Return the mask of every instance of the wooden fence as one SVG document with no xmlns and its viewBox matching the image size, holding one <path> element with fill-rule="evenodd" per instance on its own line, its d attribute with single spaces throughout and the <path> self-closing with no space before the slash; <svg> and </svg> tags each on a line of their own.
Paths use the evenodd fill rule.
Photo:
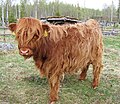
<svg viewBox="0 0 120 104">
<path fill-rule="evenodd" d="M 9 29 L 7 28 L 9 27 L 4 27 L 0 26 L 0 40 L 1 40 L 5 42 L 6 40 L 6 36 L 11 35 L 11 33 Z M 2 37 L 4 38 L 1 38 Z"/>
<path fill-rule="evenodd" d="M 108 29 L 102 28 L 103 35 L 116 35 L 120 34 L 120 29 L 114 29 L 114 28 L 112 29 Z M 7 35 L 11 35 L 11 31 L 7 28 L 9 27 L 4 27 L 0 26 L 0 36 L 3 36 L 3 41 L 6 41 L 5 38 Z"/>
</svg>

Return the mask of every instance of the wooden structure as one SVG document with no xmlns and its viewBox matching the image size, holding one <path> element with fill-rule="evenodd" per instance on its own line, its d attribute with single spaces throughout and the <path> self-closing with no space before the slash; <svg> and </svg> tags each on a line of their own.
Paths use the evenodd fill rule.
<svg viewBox="0 0 120 104">
<path fill-rule="evenodd" d="M 66 24 L 74 24 L 80 22 L 78 19 L 71 17 L 59 17 L 55 16 L 57 17 L 52 17 L 42 18 L 40 19 L 44 22 L 48 22 L 52 24 L 58 25 L 59 23 L 59 25 Z"/>
</svg>

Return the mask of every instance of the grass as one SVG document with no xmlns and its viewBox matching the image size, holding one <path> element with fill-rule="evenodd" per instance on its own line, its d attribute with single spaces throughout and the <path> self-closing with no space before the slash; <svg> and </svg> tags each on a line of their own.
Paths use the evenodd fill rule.
<svg viewBox="0 0 120 104">
<path fill-rule="evenodd" d="M 92 76 L 92 72 L 91 67 L 88 73 L 88 75 L 86 81 L 81 82 L 77 80 L 79 76 L 78 74 L 76 75 L 66 75 L 64 80 L 61 85 L 59 94 L 60 98 L 56 104 L 120 104 L 120 69 L 119 71 L 120 65 L 120 36 L 105 36 L 104 39 L 104 51 L 105 49 L 104 58 L 104 69 L 101 77 L 101 81 L 99 87 L 95 90 L 91 88 Z M 9 104 L 47 104 L 48 102 L 49 88 L 48 83 L 46 78 L 41 79 L 39 76 L 39 72 L 34 65 L 34 61 L 31 59 L 24 61 L 23 57 L 20 56 L 17 49 L 16 50 L 7 52 L 0 52 L 0 104 L 4 104 L 2 103 Z M 6 40 L 16 44 L 14 41 L 14 36 L 11 36 L 6 38 Z"/>
</svg>

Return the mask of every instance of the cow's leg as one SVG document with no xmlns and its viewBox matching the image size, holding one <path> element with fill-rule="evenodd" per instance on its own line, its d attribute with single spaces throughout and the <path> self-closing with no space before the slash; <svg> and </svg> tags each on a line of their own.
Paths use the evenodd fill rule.
<svg viewBox="0 0 120 104">
<path fill-rule="evenodd" d="M 87 73 L 88 67 L 89 69 L 89 63 L 87 66 L 83 68 L 81 74 L 80 73 L 80 78 L 78 79 L 82 80 L 85 80 Z"/>
<path fill-rule="evenodd" d="M 97 61 L 93 63 L 93 81 L 92 86 L 94 89 L 98 86 L 100 79 L 100 74 L 103 67 L 101 59 L 99 62 L 97 59 Z"/>
<path fill-rule="evenodd" d="M 54 104 L 54 102 L 58 100 L 58 94 L 60 83 L 60 77 L 56 76 L 49 78 L 50 92 L 50 104 Z"/>
</svg>

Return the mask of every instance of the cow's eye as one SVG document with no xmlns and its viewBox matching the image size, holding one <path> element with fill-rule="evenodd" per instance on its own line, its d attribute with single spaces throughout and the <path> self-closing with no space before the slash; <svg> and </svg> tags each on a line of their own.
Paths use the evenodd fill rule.
<svg viewBox="0 0 120 104">
<path fill-rule="evenodd" d="M 19 35 L 16 35 L 16 39 L 19 39 Z"/>
</svg>

